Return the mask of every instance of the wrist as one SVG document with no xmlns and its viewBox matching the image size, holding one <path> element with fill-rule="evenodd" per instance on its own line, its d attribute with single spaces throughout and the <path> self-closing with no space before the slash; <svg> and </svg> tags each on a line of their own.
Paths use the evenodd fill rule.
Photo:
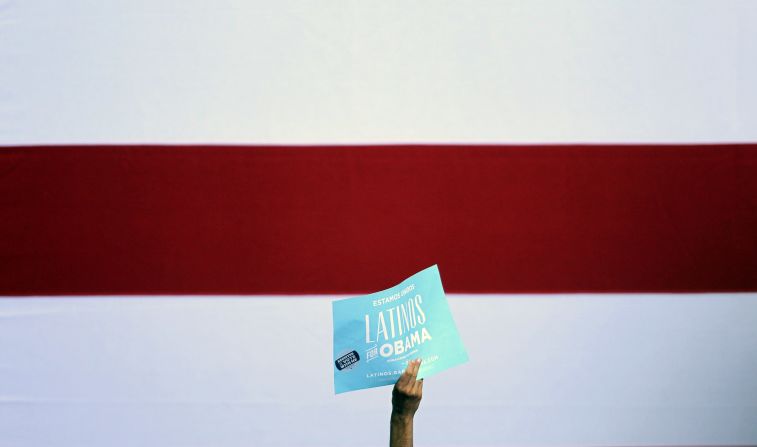
<svg viewBox="0 0 757 447">
<path fill-rule="evenodd" d="M 405 423 L 412 423 L 414 417 L 413 413 L 404 412 L 400 410 L 393 408 L 392 412 L 391 417 L 392 422 Z"/>
</svg>

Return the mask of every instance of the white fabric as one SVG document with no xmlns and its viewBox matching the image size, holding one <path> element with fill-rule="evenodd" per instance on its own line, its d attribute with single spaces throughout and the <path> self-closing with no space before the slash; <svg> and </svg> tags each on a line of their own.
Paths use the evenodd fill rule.
<svg viewBox="0 0 757 447">
<path fill-rule="evenodd" d="M 94 297 L 0 299 L 0 446 L 317 446 L 383 446 L 387 444 L 390 387 L 333 396 L 330 297 L 173 297 L 153 298 Z M 757 433 L 757 294 L 725 295 L 596 295 L 450 296 L 450 304 L 472 361 L 425 381 L 424 398 L 416 424 L 416 445 L 454 446 L 501 445 L 755 445 Z"/>
<path fill-rule="evenodd" d="M 757 25 L 757 2 L 712 0 L 516 1 L 369 1 L 131 0 L 127 1 L 53 0 L 5 0 L 0 6 L 0 144 L 153 142 L 268 143 L 387 142 L 694 142 L 757 140 Z"/>
</svg>

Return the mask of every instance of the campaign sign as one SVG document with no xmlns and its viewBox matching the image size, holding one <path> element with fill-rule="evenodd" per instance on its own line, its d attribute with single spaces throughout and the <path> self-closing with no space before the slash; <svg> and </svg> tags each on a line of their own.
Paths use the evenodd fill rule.
<svg viewBox="0 0 757 447">
<path fill-rule="evenodd" d="M 424 378 L 465 362 L 468 357 L 455 325 L 445 296 L 437 266 L 434 265 L 410 277 L 395 287 L 368 295 L 333 301 L 334 341 L 333 363 L 335 388 L 336 393 L 394 384 L 405 369 L 410 360 L 422 358 L 418 378 Z"/>
</svg>

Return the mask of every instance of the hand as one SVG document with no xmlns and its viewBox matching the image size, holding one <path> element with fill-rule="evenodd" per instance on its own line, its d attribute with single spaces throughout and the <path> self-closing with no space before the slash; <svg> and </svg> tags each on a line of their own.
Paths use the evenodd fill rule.
<svg viewBox="0 0 757 447">
<path fill-rule="evenodd" d="M 416 380 L 421 362 L 420 358 L 409 362 L 406 369 L 395 384 L 392 395 L 393 415 L 404 417 L 412 418 L 417 410 L 422 399 L 423 379 Z"/>
</svg>

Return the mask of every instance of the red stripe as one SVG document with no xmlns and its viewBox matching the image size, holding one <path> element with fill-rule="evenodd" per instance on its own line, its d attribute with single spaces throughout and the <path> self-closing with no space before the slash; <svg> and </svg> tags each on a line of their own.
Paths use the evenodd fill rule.
<svg viewBox="0 0 757 447">
<path fill-rule="evenodd" d="M 115 146 L 25 147 L 0 148 L 0 294 L 193 294 L 356 293 L 382 289 L 427 266 L 438 262 L 448 292 L 524 292 L 757 291 L 757 145 L 659 146 L 578 146 L 198 147 Z"/>
</svg>

